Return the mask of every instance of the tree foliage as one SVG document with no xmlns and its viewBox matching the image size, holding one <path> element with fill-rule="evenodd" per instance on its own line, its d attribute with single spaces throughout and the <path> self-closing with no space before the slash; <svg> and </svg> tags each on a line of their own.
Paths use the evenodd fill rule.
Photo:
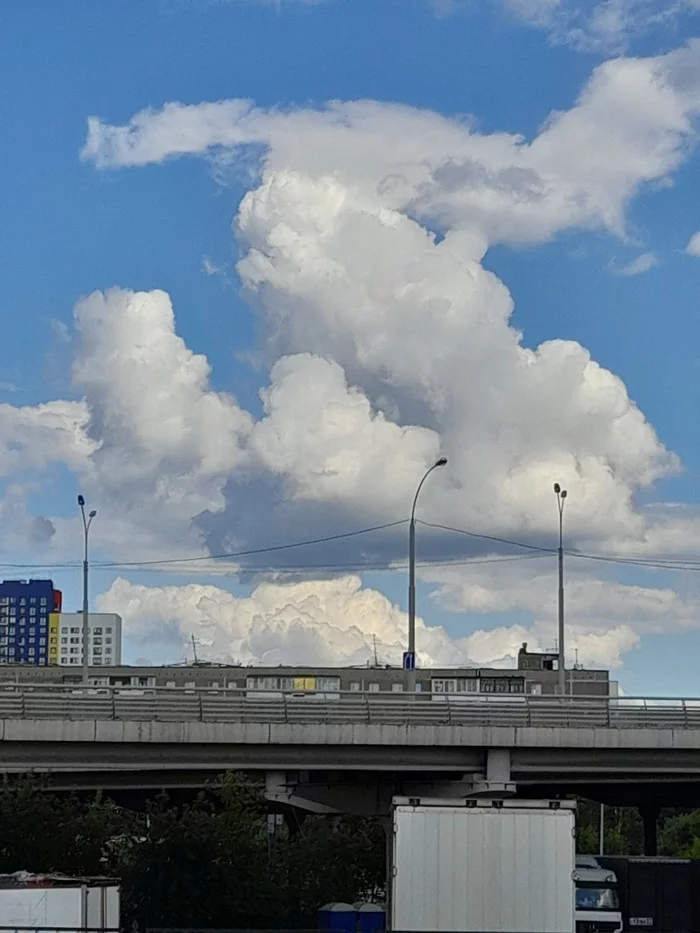
<svg viewBox="0 0 700 933">
<path fill-rule="evenodd" d="M 151 803 L 143 815 L 120 809 L 99 797 L 88 802 L 47 791 L 39 782 L 28 780 L 0 785 L 0 872 L 28 871 L 115 876 L 122 881 L 122 918 L 126 929 L 136 920 L 140 927 L 203 928 L 315 928 L 317 909 L 332 900 L 354 901 L 381 893 L 384 882 L 385 835 L 379 821 L 348 818 L 309 817 L 294 834 L 278 823 L 271 835 L 266 804 L 257 785 L 233 774 L 220 787 L 199 795 L 191 804 L 176 808 L 163 795 Z"/>
<path fill-rule="evenodd" d="M 318 908 L 331 901 L 350 901 L 382 898 L 385 879 L 386 835 L 381 821 L 346 817 L 308 817 L 302 822 L 292 822 L 293 832 L 276 822 L 271 833 L 266 802 L 257 783 L 232 774 L 220 786 L 201 794 L 186 806 L 175 806 L 165 795 L 151 801 L 144 814 L 125 810 L 99 795 L 91 800 L 52 792 L 34 778 L 0 783 L 0 872 L 29 871 L 114 876 L 122 880 L 123 925 L 128 929 L 135 920 L 139 927 L 277 929 L 315 929 Z M 660 823 L 660 849 L 663 854 L 700 858 L 700 811 L 663 813 Z M 609 854 L 642 854 L 643 828 L 638 812 L 630 808 L 605 808 L 605 851 Z M 593 854 L 599 850 L 599 804 L 579 801 L 577 825 L 577 852 Z"/>
</svg>

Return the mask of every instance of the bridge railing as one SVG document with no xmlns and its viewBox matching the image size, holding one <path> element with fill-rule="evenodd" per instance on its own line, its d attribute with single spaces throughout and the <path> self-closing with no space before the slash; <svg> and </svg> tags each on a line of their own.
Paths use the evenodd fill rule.
<svg viewBox="0 0 700 933">
<path fill-rule="evenodd" d="M 700 699 L 628 698 L 603 697 L 470 694 L 418 694 L 414 697 L 399 693 L 357 692 L 330 694 L 283 692 L 272 693 L 234 688 L 190 688 L 96 687 L 0 684 L 0 719 L 69 720 L 115 720 L 128 721 L 328 724 L 427 725 L 638 729 L 649 728 L 700 729 Z"/>
</svg>

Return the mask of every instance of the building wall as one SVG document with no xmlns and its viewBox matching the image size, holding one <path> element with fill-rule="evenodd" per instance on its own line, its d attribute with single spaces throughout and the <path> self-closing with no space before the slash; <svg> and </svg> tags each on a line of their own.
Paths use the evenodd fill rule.
<svg viewBox="0 0 700 933">
<path fill-rule="evenodd" d="M 60 603 L 60 591 L 55 591 L 51 580 L 8 580 L 0 583 L 0 665 L 22 664 L 26 665 L 45 666 L 49 664 L 50 632 L 50 617 L 56 603 Z"/>
<path fill-rule="evenodd" d="M 60 656 L 59 647 L 60 616 L 58 612 L 52 612 L 49 616 L 49 637 L 48 660 L 48 665 L 58 665 Z"/>
<path fill-rule="evenodd" d="M 143 667 L 115 666 L 110 668 L 102 664 L 90 668 L 90 679 L 94 686 L 229 689 L 237 689 L 269 693 L 292 690 L 298 693 L 323 693 L 329 695 L 344 691 L 403 691 L 406 674 L 399 668 L 264 667 L 215 665 Z M 541 672 L 519 671 L 512 669 L 459 668 L 455 669 L 420 669 L 416 672 L 418 688 L 425 697 L 448 694 L 454 697 L 484 693 L 545 695 L 555 693 L 557 685 L 556 672 L 547 671 Z M 0 680 L 23 683 L 68 684 L 80 682 L 81 672 L 75 664 L 68 667 L 37 669 L 15 667 L 3 669 Z M 574 695 L 607 696 L 614 687 L 606 670 L 575 670 L 566 672 Z"/>
<path fill-rule="evenodd" d="M 117 666 L 121 664 L 122 619 L 117 615 L 108 613 L 89 613 L 88 620 L 89 627 L 88 660 L 90 666 Z M 77 667 L 83 665 L 83 617 L 81 613 L 59 613 L 59 639 L 58 662 L 60 666 Z"/>
</svg>

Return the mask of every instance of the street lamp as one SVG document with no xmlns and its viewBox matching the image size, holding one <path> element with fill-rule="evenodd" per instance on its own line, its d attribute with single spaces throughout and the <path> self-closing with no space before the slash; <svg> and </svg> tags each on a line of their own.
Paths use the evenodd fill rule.
<svg viewBox="0 0 700 933">
<path fill-rule="evenodd" d="M 407 690 L 415 694 L 415 606 L 416 602 L 415 585 L 415 527 L 416 523 L 415 516 L 416 506 L 421 488 L 432 471 L 447 464 L 447 457 L 441 457 L 425 472 L 418 486 L 413 501 L 409 529 L 409 579 L 408 612 L 409 617 L 408 626 L 408 649 L 404 663 L 406 675 Z"/>
<path fill-rule="evenodd" d="M 80 508 L 84 530 L 83 584 L 82 632 L 82 678 L 84 686 L 89 684 L 89 621 L 88 598 L 88 574 L 89 570 L 88 557 L 89 529 L 97 513 L 94 509 L 86 516 L 85 509 L 85 500 L 82 495 L 78 495 L 78 504 Z"/>
<path fill-rule="evenodd" d="M 558 690 L 560 695 L 565 695 L 566 691 L 564 614 L 564 589 L 563 566 L 563 518 L 564 506 L 567 495 L 567 490 L 561 488 L 560 483 L 555 483 L 553 488 L 557 498 L 559 522 L 558 557 Z"/>
</svg>

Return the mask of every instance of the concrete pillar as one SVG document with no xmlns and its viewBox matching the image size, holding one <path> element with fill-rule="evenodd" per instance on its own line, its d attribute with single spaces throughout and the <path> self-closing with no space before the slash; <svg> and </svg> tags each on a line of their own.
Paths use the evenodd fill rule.
<svg viewBox="0 0 700 933">
<path fill-rule="evenodd" d="M 648 805 L 638 808 L 643 821 L 644 839 L 644 856 L 656 856 L 658 853 L 657 830 L 658 819 L 660 810 L 658 806 L 654 805 Z"/>
<path fill-rule="evenodd" d="M 500 798 L 513 795 L 516 791 L 516 786 L 511 780 L 511 772 L 510 768 L 511 760 L 510 749 L 486 749 L 485 762 L 485 773 L 480 776 L 475 775 L 471 791 L 469 796 L 474 796 Z"/>
<path fill-rule="evenodd" d="M 486 779 L 489 784 L 505 785 L 510 782 L 510 749 L 488 749 L 486 755 Z"/>
</svg>

